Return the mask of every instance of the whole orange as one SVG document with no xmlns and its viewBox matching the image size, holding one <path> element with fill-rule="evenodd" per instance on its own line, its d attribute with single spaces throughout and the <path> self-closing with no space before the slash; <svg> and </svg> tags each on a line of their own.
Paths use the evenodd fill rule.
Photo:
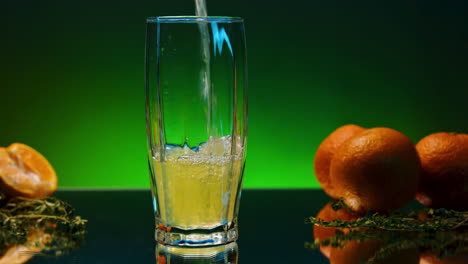
<svg viewBox="0 0 468 264">
<path fill-rule="evenodd" d="M 356 220 L 357 216 L 342 208 L 336 211 L 331 206 L 333 202 L 329 202 L 320 210 L 316 217 L 318 219 L 326 221 L 331 221 L 335 219 L 339 219 L 345 221 L 349 221 Z M 335 236 L 336 231 L 339 230 L 345 233 L 349 232 L 349 229 L 344 229 L 321 227 L 323 226 L 314 225 L 313 230 L 314 239 L 320 241 Z M 331 246 L 321 246 L 320 251 L 327 257 L 331 256 L 330 255 Z"/>
<path fill-rule="evenodd" d="M 417 143 L 416 148 L 419 154 L 421 161 L 421 178 L 419 190 L 416 196 L 417 200 L 428 207 L 461 210 L 468 210 L 468 134 L 461 134 L 440 132 L 426 136 Z"/>
<path fill-rule="evenodd" d="M 330 168 L 330 179 L 336 195 L 344 197 L 347 204 L 354 210 L 358 212 L 373 211 L 384 211 L 403 207 L 415 197 L 419 181 L 420 167 L 420 161 L 414 145 L 407 136 L 393 129 L 381 127 L 366 130 L 346 140 L 336 151 L 331 161 Z"/>
<path fill-rule="evenodd" d="M 340 127 L 331 133 L 319 146 L 316 152 L 314 160 L 314 169 L 315 175 L 318 181 L 323 189 L 327 194 L 333 198 L 338 198 L 333 191 L 333 185 L 330 180 L 330 164 L 331 160 L 337 149 L 341 144 L 349 138 L 365 130 L 366 129 L 362 127 L 357 125 L 349 124 Z"/>
</svg>

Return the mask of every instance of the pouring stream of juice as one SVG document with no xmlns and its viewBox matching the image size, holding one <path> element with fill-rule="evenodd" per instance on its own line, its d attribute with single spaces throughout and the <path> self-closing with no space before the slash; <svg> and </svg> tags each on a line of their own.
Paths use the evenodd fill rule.
<svg viewBox="0 0 468 264">
<path fill-rule="evenodd" d="M 217 136 L 216 126 L 212 124 L 214 108 L 217 106 L 213 104 L 211 86 L 210 61 L 211 63 L 210 52 L 210 37 L 209 32 L 208 23 L 199 23 L 198 26 L 200 31 L 201 37 L 201 51 L 203 60 L 202 64 L 202 68 L 200 73 L 200 77 L 201 82 L 200 84 L 201 94 L 203 94 L 206 104 L 206 110 L 207 130 L 210 134 L 208 135 Z M 195 0 L 196 10 L 196 16 L 202 17 L 206 17 L 207 15 L 206 3 L 205 0 Z"/>
</svg>

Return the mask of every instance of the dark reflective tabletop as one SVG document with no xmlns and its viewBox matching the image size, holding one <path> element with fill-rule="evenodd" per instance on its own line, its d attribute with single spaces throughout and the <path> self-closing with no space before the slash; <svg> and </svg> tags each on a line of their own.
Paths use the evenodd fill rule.
<svg viewBox="0 0 468 264">
<path fill-rule="evenodd" d="M 157 249 L 153 236 L 154 232 L 154 223 L 150 190 L 68 190 L 57 192 L 54 196 L 69 202 L 76 210 L 76 214 L 88 220 L 85 242 L 83 246 L 69 254 L 56 258 L 37 256 L 26 263 L 100 264 L 113 263 L 156 263 L 156 259 L 166 257 L 167 253 Z M 327 259 L 318 251 L 304 248 L 304 242 L 313 240 L 311 224 L 304 224 L 304 219 L 310 216 L 314 216 L 330 199 L 320 190 L 248 190 L 243 190 L 239 218 L 239 237 L 235 251 L 232 247 L 226 250 L 226 259 L 235 258 L 240 264 L 259 263 L 328 263 Z M 220 261 L 215 259 L 213 263 Z M 203 263 L 196 261 L 192 263 Z"/>
<path fill-rule="evenodd" d="M 72 191 L 58 191 L 54 196 L 59 199 L 69 202 L 76 210 L 75 214 L 88 220 L 84 243 L 72 252 L 57 257 L 35 256 L 28 263 L 95 264 L 118 263 L 191 264 L 307 263 L 330 263 L 320 251 L 306 248 L 314 241 L 312 224 L 304 224 L 306 217 L 320 215 L 326 222 L 337 218 L 344 220 L 356 219 L 356 215 L 343 208 L 339 209 L 330 203 L 330 198 L 320 190 L 244 190 L 242 194 L 241 208 L 239 218 L 239 238 L 237 242 L 221 246 L 190 249 L 170 247 L 157 244 L 154 240 L 154 222 L 150 190 L 74 190 Z M 415 233 L 414 229 L 399 232 L 394 228 L 386 229 L 390 231 L 365 228 L 331 229 L 317 226 L 314 231 L 317 241 L 324 242 L 320 250 L 329 257 L 332 264 L 358 264 L 376 257 L 378 251 L 381 258 L 372 263 L 432 264 L 439 263 L 468 263 L 467 225 L 459 226 L 468 220 L 466 212 L 459 212 L 462 217 L 456 223 L 459 228 L 447 230 L 443 232 L 429 232 L 427 228 Z M 35 228 L 33 234 L 40 234 L 48 228 L 55 230 L 55 240 L 71 241 L 68 232 L 57 232 L 67 230 L 74 234 L 73 228 L 66 229 L 67 224 L 63 225 L 46 222 L 42 228 Z M 425 223 L 429 216 L 413 210 L 413 216 L 407 215 L 399 219 L 409 222 L 411 227 L 415 220 Z M 14 257 L 0 256 L 0 264 L 10 264 Z M 334 245 L 341 244 L 339 237 L 347 241 L 343 248 L 330 248 L 330 243 Z M 19 257 L 26 251 L 34 253 L 34 249 L 19 246 Z M 454 252 L 441 262 L 437 258 L 451 251 Z M 54 241 L 54 236 L 46 237 L 42 245 L 47 245 L 47 241 Z M 443 215 L 451 215 L 453 221 L 455 215 L 442 208 Z M 421 206 L 415 202 L 407 207 L 415 209 Z M 79 232 L 78 241 L 83 238 L 83 232 Z M 365 223 L 374 221 L 366 217 Z M 431 216 L 436 211 L 431 209 Z"/>
</svg>

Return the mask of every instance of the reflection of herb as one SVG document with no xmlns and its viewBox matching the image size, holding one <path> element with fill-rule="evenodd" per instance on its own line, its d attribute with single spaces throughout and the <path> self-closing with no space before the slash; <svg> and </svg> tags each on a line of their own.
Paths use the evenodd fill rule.
<svg viewBox="0 0 468 264">
<path fill-rule="evenodd" d="M 306 242 L 306 248 L 318 248 L 322 246 L 343 247 L 350 241 L 364 242 L 365 241 L 378 241 L 382 243 L 382 247 L 366 262 L 371 264 L 379 263 L 388 256 L 396 254 L 402 250 L 414 248 L 418 248 L 424 251 L 433 252 L 437 254 L 440 260 L 446 256 L 468 251 L 468 212 L 460 212 L 452 210 L 423 208 L 425 209 L 409 211 L 392 211 L 385 215 L 377 213 L 368 213 L 364 216 L 352 221 L 344 221 L 340 219 L 336 219 L 331 221 L 325 221 L 310 216 L 305 222 L 324 227 L 331 228 L 338 228 L 335 233 L 335 236 L 320 241 Z M 332 204 L 333 210 L 339 210 L 343 208 L 354 214 L 341 198 Z M 349 232 L 342 232 L 338 229 L 351 229 Z"/>
<path fill-rule="evenodd" d="M 60 255 L 80 246 L 84 239 L 86 221 L 79 216 L 74 216 L 74 209 L 67 203 L 55 198 L 37 199 L 13 198 L 4 206 L 0 210 L 0 255 L 3 255 L 10 246 L 27 244 L 41 249 L 44 255 Z M 37 239 L 37 241 L 29 241 L 33 237 L 46 237 L 49 239 Z"/>
<path fill-rule="evenodd" d="M 436 232 L 418 232 L 396 231 L 374 230 L 366 229 L 368 230 L 353 230 L 347 233 L 337 231 L 335 236 L 320 241 L 306 242 L 305 247 L 310 248 L 317 249 L 321 246 L 344 247 L 350 241 L 364 242 L 365 241 L 377 241 L 381 242 L 383 246 L 376 252 L 374 256 L 367 260 L 368 264 L 380 263 L 384 259 L 392 255 L 398 254 L 402 250 L 414 248 L 419 248 L 423 251 L 433 252 L 437 253 L 439 258 L 444 258 L 445 256 L 452 255 L 468 250 L 468 233 L 454 230 L 450 231 Z"/>
</svg>

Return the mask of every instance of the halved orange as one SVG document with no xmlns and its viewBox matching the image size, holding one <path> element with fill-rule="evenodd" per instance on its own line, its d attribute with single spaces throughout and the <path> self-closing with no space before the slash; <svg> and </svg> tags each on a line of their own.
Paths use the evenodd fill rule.
<svg viewBox="0 0 468 264">
<path fill-rule="evenodd" d="M 8 196 L 13 197 L 17 196 L 31 198 L 40 198 L 49 196 L 57 189 L 57 176 L 55 171 L 47 159 L 34 149 L 24 144 L 18 143 L 13 143 L 7 148 L 0 148 L 0 192 Z"/>
</svg>

